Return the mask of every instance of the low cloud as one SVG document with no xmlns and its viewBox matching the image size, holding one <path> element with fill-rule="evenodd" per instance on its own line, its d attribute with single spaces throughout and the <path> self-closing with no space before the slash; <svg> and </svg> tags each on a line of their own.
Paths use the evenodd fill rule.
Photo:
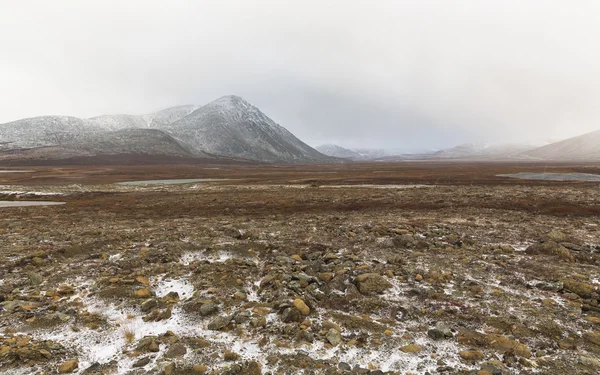
<svg viewBox="0 0 600 375">
<path fill-rule="evenodd" d="M 596 39 L 600 32 L 600 3 L 596 1 L 457 1 L 304 1 L 300 2 L 266 1 L 65 1 L 21 1 L 3 5 L 0 15 L 0 83 L 1 122 L 45 114 L 60 114 L 87 117 L 107 113 L 145 113 L 178 104 L 203 104 L 225 94 L 240 94 L 308 143 L 315 144 L 333 141 L 343 145 L 408 149 L 440 148 L 468 141 L 508 142 L 562 138 L 600 129 L 600 53 Z"/>
</svg>

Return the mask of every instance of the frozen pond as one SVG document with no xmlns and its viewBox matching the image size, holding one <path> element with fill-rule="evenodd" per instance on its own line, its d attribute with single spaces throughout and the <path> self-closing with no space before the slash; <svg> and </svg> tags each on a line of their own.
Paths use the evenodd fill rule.
<svg viewBox="0 0 600 375">
<path fill-rule="evenodd" d="M 595 174 L 579 173 L 539 173 L 521 172 L 523 173 L 507 174 L 496 175 L 500 177 L 505 177 L 521 179 L 534 180 L 563 181 L 596 181 L 600 182 L 600 175 Z"/>
<path fill-rule="evenodd" d="M 115 184 L 122 185 L 155 185 L 153 184 L 161 185 L 184 184 L 202 182 L 208 182 L 227 181 L 232 179 L 205 178 L 198 179 L 178 179 L 156 180 L 149 180 L 133 181 L 119 182 Z"/>
<path fill-rule="evenodd" d="M 64 205 L 66 202 L 41 201 L 0 201 L 0 208 L 9 207 L 19 207 L 42 206 Z"/>
</svg>

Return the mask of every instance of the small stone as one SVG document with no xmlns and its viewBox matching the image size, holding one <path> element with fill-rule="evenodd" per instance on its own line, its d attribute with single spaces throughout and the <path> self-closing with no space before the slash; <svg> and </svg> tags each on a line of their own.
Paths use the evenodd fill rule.
<svg viewBox="0 0 600 375">
<path fill-rule="evenodd" d="M 205 374 L 208 370 L 207 366 L 203 365 L 196 365 L 192 366 L 192 371 L 196 374 Z"/>
<path fill-rule="evenodd" d="M 151 284 L 150 283 L 147 277 L 141 276 L 137 276 L 135 280 L 142 285 L 147 287 Z"/>
<path fill-rule="evenodd" d="M 582 365 L 594 368 L 596 368 L 600 369 L 600 360 L 596 359 L 596 358 L 584 356 L 580 356 L 579 359 Z"/>
<path fill-rule="evenodd" d="M 242 357 L 238 354 L 232 351 L 228 350 L 226 350 L 223 357 L 225 361 L 235 361 L 237 360 Z"/>
<path fill-rule="evenodd" d="M 446 338 L 443 332 L 440 330 L 436 328 L 432 329 L 429 329 L 427 333 L 430 338 L 437 341 L 438 340 L 442 340 Z"/>
<path fill-rule="evenodd" d="M 342 339 L 341 333 L 337 330 L 333 328 L 331 328 L 327 333 L 326 338 L 329 343 L 333 346 L 337 346 L 341 343 Z"/>
<path fill-rule="evenodd" d="M 152 295 L 151 291 L 147 288 L 143 288 L 135 291 L 135 297 L 138 298 L 148 298 L 152 297 Z"/>
<path fill-rule="evenodd" d="M 300 311 L 302 315 L 307 316 L 310 314 L 310 309 L 301 298 L 296 298 L 293 303 L 294 303 L 294 306 Z"/>
<path fill-rule="evenodd" d="M 262 365 L 259 363 L 255 361 L 250 361 L 246 367 L 245 372 L 249 375 L 261 375 L 262 373 Z"/>
<path fill-rule="evenodd" d="M 220 330 L 226 327 L 231 321 L 232 320 L 232 316 L 219 316 L 215 318 L 208 324 L 208 329 L 211 330 Z"/>
<path fill-rule="evenodd" d="M 594 286 L 590 284 L 583 282 L 570 279 L 562 279 L 563 284 L 565 289 L 578 295 L 583 298 L 588 298 L 594 290 Z"/>
<path fill-rule="evenodd" d="M 234 299 L 243 301 L 247 300 L 247 295 L 245 293 L 241 292 L 235 292 L 233 296 Z"/>
<path fill-rule="evenodd" d="M 164 356 L 166 358 L 176 358 L 184 356 L 187 352 L 187 348 L 183 344 L 179 343 L 174 343 L 176 344 L 171 345 L 167 351 Z"/>
<path fill-rule="evenodd" d="M 29 280 L 32 285 L 34 286 L 38 286 L 44 282 L 44 278 L 40 274 L 33 272 L 29 272 L 28 275 Z"/>
<path fill-rule="evenodd" d="M 257 317 L 252 319 L 250 323 L 252 326 L 253 327 L 257 328 L 258 327 L 262 327 L 266 326 L 267 322 L 266 318 L 263 316 L 261 317 Z"/>
<path fill-rule="evenodd" d="M 147 312 L 158 306 L 158 302 L 155 298 L 151 298 L 146 300 L 141 304 L 141 309 L 143 312 Z"/>
<path fill-rule="evenodd" d="M 422 351 L 422 347 L 420 345 L 414 344 L 409 344 L 400 348 L 400 351 L 407 353 L 418 353 Z"/>
<path fill-rule="evenodd" d="M 415 280 L 419 282 L 423 280 L 423 276 L 420 274 L 416 274 L 415 279 Z"/>
<path fill-rule="evenodd" d="M 218 311 L 218 306 L 216 303 L 210 302 L 208 303 L 203 303 L 199 310 L 201 315 L 204 316 L 212 315 Z"/>
<path fill-rule="evenodd" d="M 165 375 L 172 375 L 175 369 L 175 364 L 173 363 L 171 363 L 167 365 L 163 368 L 164 374 Z"/>
<path fill-rule="evenodd" d="M 72 360 L 64 362 L 60 365 L 58 369 L 59 373 L 71 373 L 77 369 L 78 367 L 78 360 Z"/>
<path fill-rule="evenodd" d="M 477 350 L 465 350 L 467 351 L 463 351 L 459 352 L 459 356 L 463 359 L 469 361 L 477 361 L 481 360 L 485 357 L 484 356 L 482 352 Z"/>
<path fill-rule="evenodd" d="M 163 300 L 167 303 L 177 303 L 180 299 L 178 292 L 174 291 L 172 291 L 167 294 L 167 295 L 163 297 Z"/>
<path fill-rule="evenodd" d="M 381 293 L 388 289 L 393 285 L 382 276 L 376 273 L 365 273 L 367 274 L 362 274 L 356 277 L 355 284 L 361 294 L 368 294 Z"/>
<path fill-rule="evenodd" d="M 132 367 L 136 368 L 143 367 L 150 363 L 152 361 L 147 356 L 136 361 L 132 366 Z"/>
</svg>

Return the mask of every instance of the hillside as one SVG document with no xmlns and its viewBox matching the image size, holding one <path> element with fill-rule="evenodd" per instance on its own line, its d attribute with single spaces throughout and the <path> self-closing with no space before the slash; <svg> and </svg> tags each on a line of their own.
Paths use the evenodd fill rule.
<svg viewBox="0 0 600 375">
<path fill-rule="evenodd" d="M 570 161 L 595 161 L 600 160 L 600 130 L 571 138 L 521 153 L 521 156 L 535 160 Z"/>
<path fill-rule="evenodd" d="M 301 141 L 286 129 L 276 123 L 259 110 L 238 96 L 225 96 L 197 109 L 187 116 L 162 128 L 177 139 L 184 140 L 194 148 L 216 155 L 241 158 L 265 162 L 307 163 L 332 161 L 333 159 L 320 153 Z"/>
<path fill-rule="evenodd" d="M 19 159 L 24 160 L 40 159 L 45 160 L 61 160 L 73 158 L 85 158 L 122 155 L 153 156 L 188 158 L 213 158 L 213 156 L 197 151 L 159 130 L 149 129 L 124 129 L 120 130 L 102 133 L 94 133 L 82 134 L 71 141 L 57 145 L 7 151 L 0 153 L 0 160 L 6 161 Z"/>
<path fill-rule="evenodd" d="M 258 109 L 237 96 L 225 96 L 204 106 L 186 105 L 168 108 L 148 115 L 106 115 L 85 119 L 63 116 L 46 116 L 24 119 L 0 125 L 0 159 L 12 158 L 41 159 L 53 158 L 62 159 L 71 157 L 93 155 L 115 155 L 127 153 L 142 155 L 159 155 L 199 157 L 221 157 L 273 163 L 308 163 L 338 161 L 333 158 L 324 155 L 302 142 L 286 129 L 277 124 Z"/>
</svg>

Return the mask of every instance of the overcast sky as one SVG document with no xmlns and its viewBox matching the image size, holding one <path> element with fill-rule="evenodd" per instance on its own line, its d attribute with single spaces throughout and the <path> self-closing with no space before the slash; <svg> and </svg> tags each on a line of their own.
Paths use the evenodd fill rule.
<svg viewBox="0 0 600 375">
<path fill-rule="evenodd" d="M 142 114 L 178 104 L 204 104 L 226 94 L 239 94 L 310 145 L 332 142 L 351 147 L 381 147 L 403 149 L 434 149 L 466 142 L 509 142 L 532 139 L 558 139 L 600 129 L 600 1 L 509 0 L 319 1 L 252 0 L 176 1 L 0 0 L 0 123 L 49 113 L 85 117 L 110 113 Z"/>
</svg>

